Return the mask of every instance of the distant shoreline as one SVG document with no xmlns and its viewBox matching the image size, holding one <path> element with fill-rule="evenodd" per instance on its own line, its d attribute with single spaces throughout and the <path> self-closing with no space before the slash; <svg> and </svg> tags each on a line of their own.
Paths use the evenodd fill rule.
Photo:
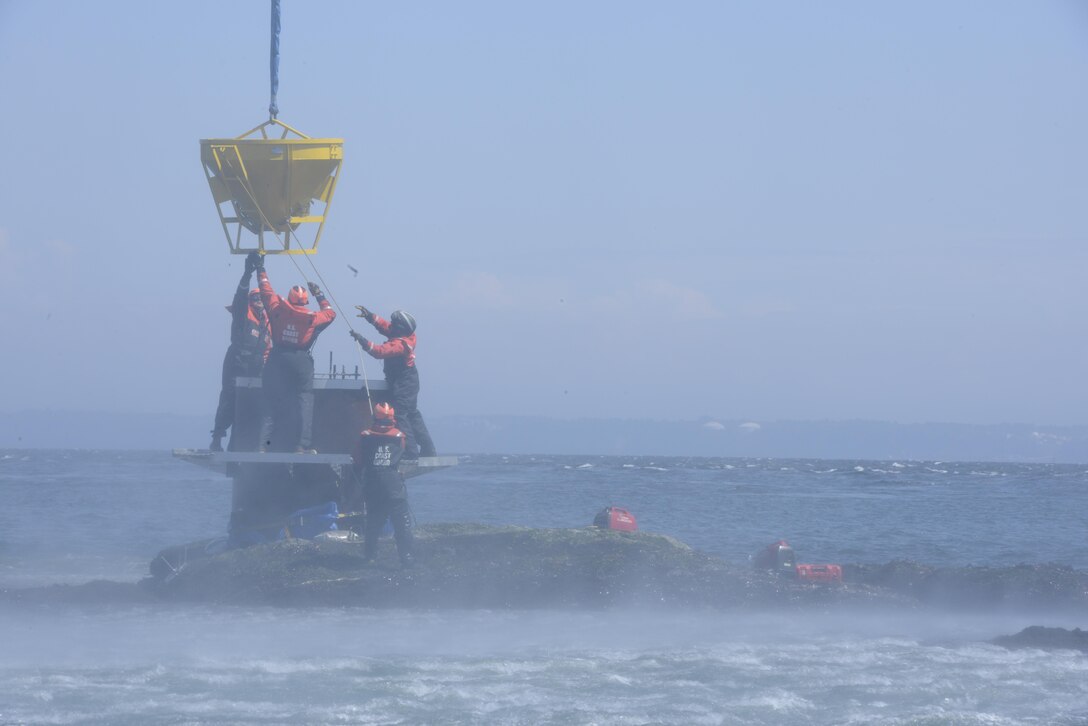
<svg viewBox="0 0 1088 726">
<path fill-rule="evenodd" d="M 428 423 L 442 452 L 466 454 L 676 456 L 767 458 L 1058 463 L 1071 464 L 1088 463 L 1088 426 L 1053 426 L 1022 424 L 979 425 L 946 423 L 905 424 L 874 421 L 782 421 L 764 422 L 707 418 L 684 421 L 613 419 L 558 419 L 535 416 L 428 416 Z M 0 420 L 0 449 L 28 449 L 166 450 L 185 447 L 198 448 L 208 444 L 211 415 L 130 414 L 103 412 L 21 411 L 4 413 Z"/>
</svg>

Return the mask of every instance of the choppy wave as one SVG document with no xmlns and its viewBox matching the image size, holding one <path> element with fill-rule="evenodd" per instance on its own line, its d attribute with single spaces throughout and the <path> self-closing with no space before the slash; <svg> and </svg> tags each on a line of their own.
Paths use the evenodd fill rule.
<svg viewBox="0 0 1088 726">
<path fill-rule="evenodd" d="M 166 606 L 0 611 L 0 722 L 24 723 L 676 723 L 846 723 L 1088 723 L 1088 657 L 1069 652 L 1007 651 L 983 642 L 1033 624 L 1086 628 L 1087 622 L 1044 622 L 970 614 L 826 617 L 823 613 L 650 616 L 626 613 L 307 611 Z M 772 540 L 787 538 L 805 562 L 884 562 L 910 560 L 935 566 L 1001 566 L 1050 562 L 1088 570 L 1083 513 L 1088 510 L 1088 472 L 1081 466 L 1021 464 L 574 456 L 570 457 L 473 456 L 457 467 L 409 483 L 411 505 L 419 522 L 465 521 L 544 527 L 585 526 L 608 503 L 626 507 L 646 530 L 670 534 L 700 550 L 740 563 Z M 95 577 L 132 582 L 144 574 L 150 557 L 165 546 L 221 534 L 230 508 L 230 480 L 154 452 L 4 452 L 0 516 L 0 587 L 84 582 Z"/>
<path fill-rule="evenodd" d="M 778 617 L 651 616 L 644 613 L 354 613 L 337 611 L 260 613 L 253 623 L 244 611 L 203 609 L 162 613 L 139 611 L 122 620 L 103 613 L 79 624 L 38 615 L 30 624 L 47 627 L 44 648 L 63 649 L 56 641 L 89 624 L 115 645 L 104 659 L 78 640 L 65 658 L 27 656 L 0 667 L 0 711 L 5 721 L 43 723 L 137 723 L 183 721 L 195 723 L 583 723 L 746 724 L 924 722 L 979 724 L 1036 722 L 1072 723 L 1088 714 L 1088 658 L 1069 652 L 1009 651 L 980 641 L 1017 625 L 1011 620 L 931 621 L 912 616 L 895 619 L 809 617 L 805 622 Z"/>
</svg>

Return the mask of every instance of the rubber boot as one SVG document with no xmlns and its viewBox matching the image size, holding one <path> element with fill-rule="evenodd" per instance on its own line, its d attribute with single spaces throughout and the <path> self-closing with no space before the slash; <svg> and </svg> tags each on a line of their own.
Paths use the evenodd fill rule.
<svg viewBox="0 0 1088 726">
<path fill-rule="evenodd" d="M 223 450 L 221 442 L 224 435 L 213 432 L 211 442 L 208 447 L 209 451 L 214 452 L 222 452 Z"/>
<path fill-rule="evenodd" d="M 384 521 L 378 523 L 370 518 L 373 516 L 368 512 L 364 538 L 364 554 L 363 558 L 365 564 L 371 564 L 375 561 L 377 554 L 378 541 Z"/>
<path fill-rule="evenodd" d="M 391 516 L 397 550 L 403 569 L 409 569 L 415 566 L 414 552 L 414 540 L 410 510 L 405 499 L 394 500 Z"/>
</svg>

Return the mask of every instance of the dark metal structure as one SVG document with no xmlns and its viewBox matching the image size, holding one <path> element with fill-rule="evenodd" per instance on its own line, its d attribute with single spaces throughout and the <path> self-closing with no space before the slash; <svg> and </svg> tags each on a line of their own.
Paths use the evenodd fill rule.
<svg viewBox="0 0 1088 726">
<path fill-rule="evenodd" d="M 231 523 L 232 534 L 238 531 L 272 532 L 278 530 L 293 512 L 331 501 L 337 502 L 342 513 L 350 511 L 356 487 L 351 455 L 360 434 L 372 421 L 367 389 L 363 381 L 353 377 L 323 377 L 315 377 L 312 425 L 315 454 L 261 452 L 261 440 L 267 433 L 264 399 L 260 378 L 237 378 L 236 383 L 236 411 L 227 452 L 214 452 L 204 449 L 175 449 L 172 454 L 177 458 L 221 472 L 233 480 Z M 457 457 L 425 457 L 402 464 L 402 474 L 409 477 L 456 465 Z M 369 383 L 369 393 L 375 404 L 387 400 L 385 381 Z"/>
</svg>

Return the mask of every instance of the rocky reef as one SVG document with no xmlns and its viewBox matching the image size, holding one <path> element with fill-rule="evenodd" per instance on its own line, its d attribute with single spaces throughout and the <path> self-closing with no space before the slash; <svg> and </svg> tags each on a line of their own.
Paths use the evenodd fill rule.
<svg viewBox="0 0 1088 726">
<path fill-rule="evenodd" d="M 808 585 L 743 568 L 695 551 L 671 537 L 643 532 L 619 532 L 591 527 L 572 529 L 540 529 L 457 524 L 423 526 L 416 531 L 416 568 L 401 570 L 392 542 L 384 541 L 376 562 L 367 565 L 359 542 L 328 540 L 289 540 L 240 549 L 192 561 L 170 576 L 150 583 L 153 590 L 168 600 L 297 605 L 360 605 L 372 607 L 470 608 L 599 608 L 619 606 L 720 608 L 755 603 L 833 602 L 851 600 L 897 600 L 896 595 L 864 585 L 831 588 Z"/>
<path fill-rule="evenodd" d="M 811 583 L 736 564 L 694 550 L 671 537 L 645 532 L 621 532 L 598 528 L 546 529 L 458 524 L 434 524 L 417 528 L 416 568 L 401 569 L 392 541 L 383 539 L 376 563 L 364 561 L 362 543 L 342 538 L 292 539 L 235 549 L 201 543 L 166 549 L 152 564 L 152 576 L 139 583 L 105 583 L 0 591 L 0 602 L 139 601 L 427 608 L 592 608 L 633 607 L 725 609 L 740 607 L 833 607 L 851 605 L 910 608 L 959 607 L 975 610 L 1071 611 L 1088 613 L 1088 573 L 1055 565 L 937 568 L 901 561 L 878 565 L 844 565 L 842 583 Z"/>
<path fill-rule="evenodd" d="M 883 565 L 848 565 L 844 567 L 844 580 L 892 591 L 922 604 L 946 607 L 1028 609 L 1040 607 L 1078 609 L 1088 608 L 1088 573 L 1055 564 L 1024 564 L 1007 567 L 932 567 L 908 561 L 894 561 Z"/>
<path fill-rule="evenodd" d="M 644 532 L 620 532 L 598 528 L 546 529 L 438 523 L 417 529 L 417 567 L 401 570 L 392 541 L 383 541 L 377 562 L 365 564 L 360 542 L 328 540 L 287 540 L 191 560 L 184 568 L 146 583 L 157 596 L 171 600 L 286 604 L 358 605 L 375 607 L 470 608 L 604 608 L 617 606 L 707 608 L 857 604 L 909 607 L 933 606 L 979 608 L 1068 609 L 1088 611 L 1088 573 L 1054 565 L 1025 565 L 1001 568 L 978 567 L 936 568 L 908 562 L 845 566 L 842 584 L 808 583 L 739 565 L 696 551 L 672 537 Z"/>
<path fill-rule="evenodd" d="M 1058 627 L 1031 626 L 1024 629 L 1015 635 L 1001 636 L 990 641 L 994 644 L 1013 649 L 1033 648 L 1045 650 L 1077 650 L 1088 654 L 1088 633 L 1077 628 L 1071 630 Z"/>
</svg>

